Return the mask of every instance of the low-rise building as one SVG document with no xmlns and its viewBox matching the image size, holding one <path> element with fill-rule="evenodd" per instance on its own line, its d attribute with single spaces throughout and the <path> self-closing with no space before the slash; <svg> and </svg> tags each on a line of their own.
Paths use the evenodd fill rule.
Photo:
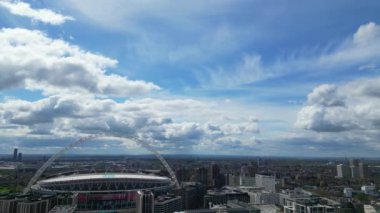
<svg viewBox="0 0 380 213">
<path fill-rule="evenodd" d="M 343 192 L 345 197 L 348 198 L 352 198 L 352 194 L 353 190 L 352 188 L 345 187 L 347 188 L 344 188 Z"/>
<path fill-rule="evenodd" d="M 259 209 L 261 213 L 276 213 L 280 212 L 280 208 L 275 205 L 255 205 L 256 208 Z"/>
<path fill-rule="evenodd" d="M 283 206 L 286 205 L 286 200 L 290 200 L 298 198 L 305 198 L 303 199 L 310 198 L 312 195 L 312 193 L 304 190 L 300 188 L 296 188 L 292 190 L 283 190 L 279 193 L 279 205 Z"/>
<path fill-rule="evenodd" d="M 236 188 L 227 187 L 223 187 L 223 188 L 216 190 L 208 190 L 206 195 L 204 197 L 204 208 L 209 208 L 211 204 L 212 205 L 219 204 L 225 204 L 229 201 L 234 200 L 236 200 L 244 202 L 249 203 L 250 199 L 250 198 L 247 192 L 244 192 Z"/>
<path fill-rule="evenodd" d="M 369 195 L 377 195 L 376 188 L 376 186 L 374 185 L 363 185 L 361 188 L 361 190 L 364 194 Z"/>
<path fill-rule="evenodd" d="M 284 206 L 284 213 L 333 213 L 337 212 L 335 207 L 321 202 L 320 198 L 314 197 L 306 199 L 300 198 L 287 200 L 287 205 Z"/>
<path fill-rule="evenodd" d="M 226 201 L 228 202 L 225 204 L 219 204 L 211 205 L 210 208 L 192 210 L 188 210 L 182 211 L 180 212 L 189 213 L 260 213 L 260 209 L 256 208 L 255 206 L 245 202 L 234 200 L 230 201 Z"/>
<path fill-rule="evenodd" d="M 276 192 L 275 188 L 276 182 L 275 177 L 268 174 L 256 174 L 255 179 L 255 185 L 258 187 L 263 187 L 265 191 L 272 192 Z"/>
<path fill-rule="evenodd" d="M 375 208 L 371 205 L 365 205 L 363 206 L 364 208 L 364 213 L 376 213 L 377 212 Z"/>
</svg>

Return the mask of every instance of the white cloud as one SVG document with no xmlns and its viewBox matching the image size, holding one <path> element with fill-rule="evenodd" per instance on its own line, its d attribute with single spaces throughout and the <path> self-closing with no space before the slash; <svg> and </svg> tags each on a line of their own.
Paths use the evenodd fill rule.
<svg viewBox="0 0 380 213">
<path fill-rule="evenodd" d="M 227 69 L 219 68 L 215 70 L 210 68 L 208 71 L 209 76 L 201 76 L 200 80 L 207 79 L 204 83 L 205 85 L 210 83 L 211 80 L 213 86 L 226 87 L 233 87 L 239 85 L 246 84 L 268 78 L 273 75 L 273 73 L 265 72 L 265 69 L 262 63 L 261 56 L 259 55 L 246 55 L 242 57 L 242 61 L 235 66 L 231 68 Z"/>
<path fill-rule="evenodd" d="M 317 73 L 330 72 L 338 69 L 341 70 L 360 67 L 370 64 L 373 67 L 377 67 L 380 54 L 380 25 L 370 22 L 360 26 L 354 34 L 341 42 L 333 48 L 330 47 L 316 53 L 300 54 L 292 54 L 287 57 L 279 58 L 273 62 L 268 64 L 264 64 L 261 55 L 257 54 L 249 54 L 242 56 L 241 60 L 237 62 L 235 66 L 229 67 L 214 67 L 206 69 L 206 75 L 201 75 L 199 79 L 205 87 L 212 86 L 227 87 L 234 87 L 275 77 L 279 77 L 298 72 L 308 72 Z"/>
<path fill-rule="evenodd" d="M 371 78 L 363 78 L 351 81 L 341 85 L 321 85 L 315 88 L 308 96 L 308 100 L 306 104 L 298 113 L 295 126 L 302 129 L 310 130 L 305 133 L 297 132 L 297 134 L 307 134 L 302 139 L 305 143 L 308 141 L 318 141 L 318 143 L 311 142 L 312 145 L 322 146 L 326 146 L 333 150 L 337 149 L 349 149 L 359 151 L 358 149 L 368 150 L 366 152 L 372 152 L 380 149 L 380 144 L 378 141 L 380 134 L 379 128 L 380 124 L 380 77 L 373 77 Z M 320 57 L 315 66 L 325 67 L 326 71 L 333 66 L 337 66 L 348 67 L 345 65 L 353 65 L 357 67 L 364 67 L 370 65 L 370 68 L 377 67 L 377 59 L 380 55 L 380 26 L 371 22 L 370 23 L 360 26 L 356 33 L 349 39 L 341 44 L 339 48 L 331 53 Z M 325 151 L 332 152 L 326 149 Z"/>
<path fill-rule="evenodd" d="M 63 96 L 53 96 L 32 102 L 15 99 L 6 101 L 0 104 L 0 127 L 15 125 L 15 127 L 0 135 L 15 136 L 22 127 L 24 137 L 76 137 L 80 135 L 99 133 L 112 133 L 130 136 L 137 136 L 163 150 L 168 149 L 175 152 L 185 149 L 193 149 L 206 142 L 211 146 L 218 146 L 221 150 L 226 137 L 238 143 L 229 145 L 238 149 L 240 145 L 245 147 L 251 144 L 252 138 L 257 136 L 259 131 L 257 119 L 251 119 L 252 115 L 241 119 L 241 115 L 253 114 L 242 107 L 238 113 L 229 110 L 227 106 L 217 109 L 213 107 L 220 104 L 213 102 L 208 102 L 190 99 L 172 99 L 164 100 L 143 98 L 145 99 L 128 100 L 122 103 L 118 103 L 111 99 L 96 99 L 92 96 L 67 95 Z M 220 115 L 225 115 L 231 118 L 228 125 L 222 120 Z"/>
<path fill-rule="evenodd" d="M 370 44 L 375 41 L 380 39 L 380 26 L 379 26 L 373 22 L 368 22 L 370 23 L 360 26 L 356 32 L 353 37 L 353 41 L 354 43 L 359 45 L 362 44 Z"/>
<path fill-rule="evenodd" d="M 0 2 L 0 6 L 6 8 L 12 14 L 26 17 L 30 18 L 34 21 L 36 21 L 48 24 L 57 25 L 63 24 L 65 22 L 70 20 L 74 20 L 74 18 L 69 16 L 65 16 L 47 9 L 37 9 L 31 8 L 30 4 L 20 1 L 15 1 L 1 0 Z"/>
<path fill-rule="evenodd" d="M 17 88 L 25 88 L 31 90 L 42 90 L 45 95 L 67 93 L 89 93 L 99 95 L 130 96 L 143 94 L 150 91 L 160 89 L 160 88 L 152 83 L 141 81 L 133 81 L 121 76 L 113 74 L 108 75 L 105 73 L 107 68 L 116 67 L 117 61 L 113 59 L 86 51 L 77 46 L 71 44 L 59 39 L 54 39 L 47 37 L 43 32 L 17 28 L 15 29 L 9 29 L 5 28 L 0 30 L 0 71 L 0 89 Z"/>
<path fill-rule="evenodd" d="M 380 98 L 380 92 L 379 79 L 378 77 L 376 78 L 366 78 L 350 82 L 344 87 L 346 93 L 352 93 L 358 96 L 360 96 L 372 98 Z"/>
<path fill-rule="evenodd" d="M 234 15 L 236 13 L 231 10 L 236 3 L 226 0 L 197 1 L 187 2 L 182 1 L 174 2 L 165 0 L 158 2 L 143 1 L 135 2 L 131 1 L 115 0 L 111 2 L 102 0 L 85 0 L 79 1 L 66 0 L 53 3 L 65 8 L 87 23 L 122 34 L 130 39 L 126 46 L 128 57 L 134 57 L 144 63 L 145 67 L 163 63 L 169 63 L 178 66 L 198 65 L 203 62 L 212 61 L 212 59 L 218 56 L 224 56 L 237 50 L 241 46 L 243 42 L 252 38 L 252 34 L 249 33 L 246 26 L 237 26 L 233 21 L 217 22 L 214 21 L 222 16 Z"/>
<path fill-rule="evenodd" d="M 360 135 L 364 133 L 359 131 L 370 131 L 379 132 L 378 126 L 380 123 L 380 95 L 378 91 L 380 91 L 380 78 L 375 78 L 369 79 L 365 78 L 349 82 L 341 86 L 329 85 L 322 85 L 315 88 L 308 96 L 308 100 L 307 105 L 300 110 L 297 117 L 296 126 L 302 128 L 319 132 L 338 132 L 350 130 L 358 130 Z"/>
<path fill-rule="evenodd" d="M 197 23 L 204 22 L 202 15 L 206 14 L 219 15 L 228 12 L 229 6 L 233 4 L 232 2 L 223 0 L 212 0 L 205 3 L 204 1 L 180 2 L 173 2 L 168 0 L 164 0 L 159 2 L 153 2 L 144 0 L 137 2 L 132 1 L 116 0 L 111 2 L 103 0 L 84 0 L 80 1 L 70 0 L 65 0 L 58 3 L 79 12 L 90 20 L 103 27 L 120 31 L 121 30 L 125 30 L 134 34 L 140 32 L 145 27 L 140 17 L 144 15 L 144 20 L 151 19 L 155 20 L 161 23 L 166 23 L 181 28 L 189 30 L 189 26 L 195 26 L 205 28 L 207 27 Z M 212 10 L 209 8 L 215 8 Z M 125 27 L 127 24 L 128 28 Z"/>
<path fill-rule="evenodd" d="M 325 84 L 319 86 L 312 91 L 313 92 L 308 95 L 307 101 L 309 105 L 313 105 L 330 106 L 344 106 L 345 104 L 343 98 L 337 94 L 337 87 L 334 85 Z"/>
<path fill-rule="evenodd" d="M 337 132 L 349 130 L 354 129 L 359 127 L 355 123 L 353 116 L 350 111 L 343 107 L 328 107 L 312 105 L 313 106 L 306 106 L 302 108 L 299 112 L 297 116 L 296 126 L 309 130 L 320 132 Z"/>
</svg>

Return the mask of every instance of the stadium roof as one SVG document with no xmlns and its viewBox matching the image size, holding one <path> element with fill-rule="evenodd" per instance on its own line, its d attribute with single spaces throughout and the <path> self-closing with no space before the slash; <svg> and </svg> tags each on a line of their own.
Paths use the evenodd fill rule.
<svg viewBox="0 0 380 213">
<path fill-rule="evenodd" d="M 152 175 L 140 174 L 120 173 L 105 173 L 101 174 L 83 174 L 66 176 L 62 176 L 48 179 L 39 181 L 39 183 L 63 182 L 68 181 L 84 180 L 95 179 L 137 179 L 154 180 L 169 181 L 170 179 L 166 177 L 156 176 Z"/>
</svg>

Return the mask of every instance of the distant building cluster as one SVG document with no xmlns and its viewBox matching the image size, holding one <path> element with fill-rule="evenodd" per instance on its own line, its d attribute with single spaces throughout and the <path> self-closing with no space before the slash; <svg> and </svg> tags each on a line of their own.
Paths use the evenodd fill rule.
<svg viewBox="0 0 380 213">
<path fill-rule="evenodd" d="M 18 161 L 21 162 L 22 160 L 22 153 L 17 151 L 19 150 L 16 148 L 15 148 L 13 152 L 13 160 L 14 162 Z"/>
<path fill-rule="evenodd" d="M 359 160 L 355 159 L 351 159 L 350 158 L 348 166 L 347 164 L 338 164 L 337 167 L 337 177 L 340 178 L 362 179 L 368 178 L 369 176 L 369 172 L 368 165 L 364 164 L 363 162 L 359 162 Z"/>
<path fill-rule="evenodd" d="M 113 160 L 108 160 L 107 169 L 102 172 L 92 167 L 92 160 L 86 161 L 87 170 L 71 170 L 83 164 L 71 160 L 54 164 L 51 169 L 55 171 L 71 171 L 54 173 L 40 180 L 31 187 L 30 193 L 23 195 L 10 193 L 0 194 L 0 213 L 21 213 L 104 212 L 170 213 L 176 212 L 203 213 L 213 212 L 270 213 L 372 213 L 376 206 L 380 206 L 380 197 L 375 183 L 372 179 L 374 173 L 367 164 L 362 161 L 353 159 L 346 162 L 340 161 L 326 163 L 319 160 L 290 164 L 280 161 L 261 160 L 234 164 L 226 161 L 198 161 L 192 165 L 181 163 L 176 164 L 175 173 L 180 184 L 179 188 L 175 187 L 167 172 L 162 170 L 142 170 L 137 168 L 149 165 L 151 161 L 138 160 L 134 161 L 127 160 L 122 163 L 117 163 Z M 16 165 L 12 171 L 15 177 L 22 177 L 26 174 L 33 174 L 38 168 L 39 163 L 33 163 L 34 168 L 28 166 L 25 161 L 21 163 L 10 158 L 2 167 L 6 169 L 11 165 Z M 122 167 L 128 163 L 135 172 L 128 172 Z M 114 167 L 124 171 L 114 172 L 109 167 Z M 46 161 L 45 157 L 36 162 Z M 17 157 L 19 153 L 15 150 Z"/>
</svg>

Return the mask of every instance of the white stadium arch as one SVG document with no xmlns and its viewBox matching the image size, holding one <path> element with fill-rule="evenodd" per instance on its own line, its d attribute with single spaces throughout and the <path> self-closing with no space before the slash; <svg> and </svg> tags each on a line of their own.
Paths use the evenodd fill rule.
<svg viewBox="0 0 380 213">
<path fill-rule="evenodd" d="M 65 152 L 82 143 L 93 140 L 93 139 L 101 137 L 106 136 L 106 135 L 101 135 L 97 134 L 99 135 L 91 135 L 86 137 L 82 137 L 70 144 L 60 150 L 52 156 L 41 166 L 30 180 L 27 185 L 23 192 L 23 194 L 27 194 L 30 190 L 33 184 L 35 184 L 40 177 L 49 166 L 57 159 L 65 153 Z M 160 153 L 147 143 L 141 140 L 136 137 L 130 137 L 118 135 L 110 134 L 112 135 L 107 135 L 112 137 L 123 138 L 131 140 L 135 142 L 153 154 L 158 158 L 169 174 L 172 181 L 178 190 L 180 187 L 179 183 L 176 177 L 174 172 L 171 168 L 167 162 L 160 154 L 158 154 Z"/>
</svg>

